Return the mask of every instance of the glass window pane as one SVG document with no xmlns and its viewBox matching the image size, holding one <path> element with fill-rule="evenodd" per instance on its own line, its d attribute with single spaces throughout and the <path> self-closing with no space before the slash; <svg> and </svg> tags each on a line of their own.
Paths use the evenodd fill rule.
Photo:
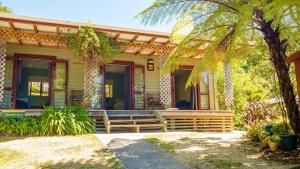
<svg viewBox="0 0 300 169">
<path fill-rule="evenodd" d="M 135 109 L 144 109 L 144 103 L 145 105 L 144 100 L 144 69 L 141 67 L 136 67 L 135 70 L 135 84 L 134 89 L 135 87 L 135 93 L 134 97 L 135 101 Z"/>
<path fill-rule="evenodd" d="M 28 84 L 29 90 L 28 95 L 31 96 L 40 96 L 41 94 L 41 82 L 30 82 L 28 83 L 29 85 Z"/>
<path fill-rule="evenodd" d="M 113 81 L 111 80 L 106 80 L 105 85 L 105 93 L 107 98 L 112 98 L 113 96 Z"/>
<path fill-rule="evenodd" d="M 48 96 L 49 88 L 49 83 L 47 82 L 42 82 L 42 96 Z"/>
<path fill-rule="evenodd" d="M 209 107 L 209 99 L 208 95 L 200 95 L 200 99 L 201 103 L 200 102 L 201 108 L 202 109 L 208 109 Z"/>
<path fill-rule="evenodd" d="M 208 93 L 208 84 L 209 86 L 208 81 L 208 74 L 205 72 L 203 72 L 202 75 L 202 77 L 200 77 L 200 93 Z"/>
</svg>

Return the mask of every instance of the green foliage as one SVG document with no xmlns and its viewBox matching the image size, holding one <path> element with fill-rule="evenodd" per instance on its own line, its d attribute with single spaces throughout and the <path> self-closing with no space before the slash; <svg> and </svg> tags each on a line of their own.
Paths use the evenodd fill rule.
<svg viewBox="0 0 300 169">
<path fill-rule="evenodd" d="M 25 118 L 15 119 L 0 119 L 0 134 L 15 134 L 20 136 L 31 135 L 36 135 L 38 134 L 39 126 L 39 122 L 37 118 L 33 117 L 23 117 Z"/>
<path fill-rule="evenodd" d="M 269 142 L 276 143 L 280 143 L 281 139 L 280 136 L 275 134 L 276 135 L 269 136 Z"/>
<path fill-rule="evenodd" d="M 161 71 L 163 73 L 169 73 L 188 62 L 187 58 L 199 55 L 199 48 L 205 49 L 205 52 L 201 55 L 201 59 L 197 62 L 187 82 L 187 86 L 195 85 L 202 71 L 213 69 L 216 70 L 221 62 L 228 62 L 235 67 L 232 74 L 234 93 L 234 122 L 236 127 L 241 127 L 243 123 L 239 120 L 248 101 L 260 101 L 262 102 L 268 98 L 274 98 L 289 97 L 281 93 L 278 87 L 273 86 L 279 82 L 283 91 L 284 79 L 276 79 L 274 75 L 279 72 L 281 68 L 277 67 L 275 72 L 270 61 L 270 59 L 283 64 L 286 55 L 299 49 L 300 33 L 300 1 L 272 0 L 258 0 L 236 1 L 229 0 L 217 1 L 205 0 L 201 1 L 179 0 L 156 0 L 153 5 L 141 12 L 138 16 L 142 23 L 150 25 L 159 24 L 176 20 L 171 37 L 174 42 L 178 43 L 175 49 L 169 56 Z M 270 55 L 270 51 L 274 51 L 275 44 L 271 45 L 266 43 L 267 33 L 262 30 L 270 23 L 273 31 L 279 34 L 280 42 L 282 46 L 288 46 L 286 50 L 282 47 L 281 51 L 276 52 L 281 58 L 276 58 Z M 224 89 L 223 69 L 218 74 L 218 97 L 221 105 L 220 108 L 225 108 L 223 94 Z M 290 115 L 294 113 L 295 103 L 285 103 Z"/>
<path fill-rule="evenodd" d="M 112 60 L 112 58 L 120 53 L 120 46 L 111 38 L 110 38 L 108 34 L 95 32 L 94 28 L 92 24 L 88 24 L 87 26 L 79 28 L 78 33 L 78 34 L 74 36 L 70 36 L 68 39 L 68 44 L 75 52 L 78 57 L 82 60 L 91 64 L 99 64 L 108 62 Z"/>
<path fill-rule="evenodd" d="M 172 153 L 174 152 L 174 146 L 172 142 L 164 142 L 158 139 L 159 138 L 151 137 L 145 137 L 144 140 L 152 144 L 158 145 L 161 149 L 167 152 Z"/>
<path fill-rule="evenodd" d="M 66 106 L 60 109 L 56 109 L 52 107 L 46 107 L 41 117 L 27 117 L 16 119 L 0 119 L 0 134 L 11 135 L 25 136 L 26 135 L 39 135 L 44 136 L 57 135 L 61 136 L 62 135 L 78 135 L 83 134 L 94 133 L 94 125 L 87 111 L 81 107 L 77 106 Z"/>
<path fill-rule="evenodd" d="M 2 6 L 2 2 L 0 2 L 0 13 L 11 13 L 11 9 L 10 9 L 7 7 L 3 5 Z"/>
<path fill-rule="evenodd" d="M 247 125 L 246 137 L 250 139 L 251 141 L 255 142 L 259 142 L 261 137 L 262 137 L 262 133 L 264 132 L 263 128 L 263 124 L 259 123 L 256 123 L 252 124 L 248 126 Z"/>
<path fill-rule="evenodd" d="M 81 108 L 70 106 L 66 106 L 60 109 L 56 109 L 52 107 L 46 107 L 42 115 L 41 120 L 41 131 L 40 135 L 46 136 L 53 135 L 60 135 L 58 136 L 67 135 L 77 135 L 82 134 L 93 133 L 94 129 L 92 121 L 88 114 L 89 113 L 82 108 Z"/>
<path fill-rule="evenodd" d="M 149 25 L 165 23 L 176 20 L 176 24 L 173 28 L 172 37 L 174 41 L 178 41 L 179 43 L 175 50 L 170 54 L 166 64 L 161 71 L 164 73 L 169 73 L 174 70 L 180 65 L 184 64 L 189 60 L 184 58 L 192 57 L 197 55 L 199 47 L 206 46 L 206 50 L 202 57 L 201 61 L 198 61 L 191 74 L 187 85 L 191 85 L 196 83 L 199 74 L 206 69 L 217 66 L 221 62 L 225 60 L 229 61 L 233 58 L 241 58 L 251 54 L 258 54 L 262 52 L 257 46 L 263 44 L 266 48 L 263 37 L 260 31 L 260 21 L 255 14 L 258 8 L 264 12 L 264 16 L 266 20 L 273 21 L 273 27 L 280 29 L 281 38 L 291 42 L 290 50 L 295 50 L 295 45 L 299 39 L 299 23 L 300 13 L 299 6 L 300 2 L 292 1 L 287 2 L 283 0 L 276 0 L 272 1 L 266 0 L 251 0 L 246 2 L 242 1 L 233 1 L 229 0 L 219 1 L 213 1 L 205 0 L 201 1 L 179 0 L 156 0 L 153 5 L 141 12 L 138 16 L 142 23 Z"/>
<path fill-rule="evenodd" d="M 289 124 L 282 120 L 278 120 L 280 121 L 276 121 L 272 123 L 272 125 L 271 132 L 278 135 L 283 134 L 293 134 L 292 130 Z"/>
</svg>

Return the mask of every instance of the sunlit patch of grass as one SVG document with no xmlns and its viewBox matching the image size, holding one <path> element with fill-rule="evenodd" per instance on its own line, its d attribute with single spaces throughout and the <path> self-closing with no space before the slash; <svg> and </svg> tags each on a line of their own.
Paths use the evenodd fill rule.
<svg viewBox="0 0 300 169">
<path fill-rule="evenodd" d="M 199 159 L 196 164 L 195 168 L 198 169 L 199 167 L 199 169 L 204 167 L 209 168 L 227 169 L 238 169 L 242 167 L 244 165 L 240 162 L 237 162 L 230 160 L 225 159 L 221 159 L 215 156 L 207 156 L 202 159 Z"/>
<path fill-rule="evenodd" d="M 160 142 L 159 139 L 152 137 L 146 137 L 143 139 L 150 143 L 154 144 L 158 144 Z"/>
<path fill-rule="evenodd" d="M 124 167 L 119 161 L 115 160 L 114 165 L 113 164 L 112 169 L 126 169 Z"/>
<path fill-rule="evenodd" d="M 172 153 L 176 152 L 174 150 L 174 146 L 172 142 L 163 142 L 159 144 L 160 148 L 167 152 Z"/>
<path fill-rule="evenodd" d="M 16 160 L 24 156 L 25 154 L 22 153 L 8 148 L 2 148 L 4 149 L 0 149 L 0 166 L 3 166 L 8 163 L 14 160 Z"/>
<path fill-rule="evenodd" d="M 172 153 L 174 152 L 174 146 L 172 142 L 164 142 L 158 139 L 159 138 L 151 137 L 145 137 L 144 140 L 152 144 L 158 145 L 161 149 L 167 152 Z"/>
</svg>

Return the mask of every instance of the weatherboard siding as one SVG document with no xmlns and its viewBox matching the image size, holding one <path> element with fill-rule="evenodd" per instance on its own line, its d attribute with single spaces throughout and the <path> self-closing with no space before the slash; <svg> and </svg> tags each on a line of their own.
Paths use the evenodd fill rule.
<svg viewBox="0 0 300 169">
<path fill-rule="evenodd" d="M 7 56 L 13 57 L 17 53 L 37 55 L 47 55 L 54 56 L 58 59 L 68 60 L 68 100 L 70 96 L 71 90 L 83 90 L 84 65 L 77 60 L 73 52 L 69 50 L 51 48 L 35 47 L 27 46 L 11 45 L 7 45 Z M 122 56 L 118 56 L 114 58 L 114 60 L 131 61 L 138 65 L 145 65 L 145 93 L 159 93 L 160 89 L 160 85 L 159 70 L 160 72 L 159 63 L 159 58 L 154 58 L 155 66 L 155 71 L 147 71 L 147 61 L 148 57 L 143 56 L 129 55 Z M 209 89 L 210 109 L 215 109 L 215 92 L 213 82 L 214 82 L 212 72 L 208 70 L 209 76 Z M 8 59 L 6 67 L 6 74 L 5 87 L 11 87 L 12 83 L 13 61 Z M 191 61 L 190 64 L 194 64 Z M 1 103 L 0 106 L 1 109 Z"/>
</svg>

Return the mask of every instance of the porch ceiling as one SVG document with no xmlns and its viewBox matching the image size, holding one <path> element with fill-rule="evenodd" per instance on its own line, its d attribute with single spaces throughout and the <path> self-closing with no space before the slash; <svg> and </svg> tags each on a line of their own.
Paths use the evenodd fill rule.
<svg viewBox="0 0 300 169">
<path fill-rule="evenodd" d="M 0 38 L 3 38 L 10 44 L 26 45 L 35 46 L 55 48 L 67 48 L 65 36 L 75 34 L 78 32 L 78 28 L 86 25 L 85 23 L 64 21 L 41 18 L 21 16 L 17 15 L 9 14 L 0 14 Z M 148 31 L 128 28 L 115 27 L 102 25 L 95 25 L 95 30 L 98 32 L 104 32 L 109 34 L 109 36 L 115 39 L 125 47 L 124 54 L 137 55 L 152 57 L 159 56 L 160 51 L 170 52 L 174 49 L 176 44 L 170 41 L 170 37 L 168 33 Z M 200 55 L 193 58 L 199 59 Z M 200 53 L 204 49 L 199 49 Z"/>
</svg>

